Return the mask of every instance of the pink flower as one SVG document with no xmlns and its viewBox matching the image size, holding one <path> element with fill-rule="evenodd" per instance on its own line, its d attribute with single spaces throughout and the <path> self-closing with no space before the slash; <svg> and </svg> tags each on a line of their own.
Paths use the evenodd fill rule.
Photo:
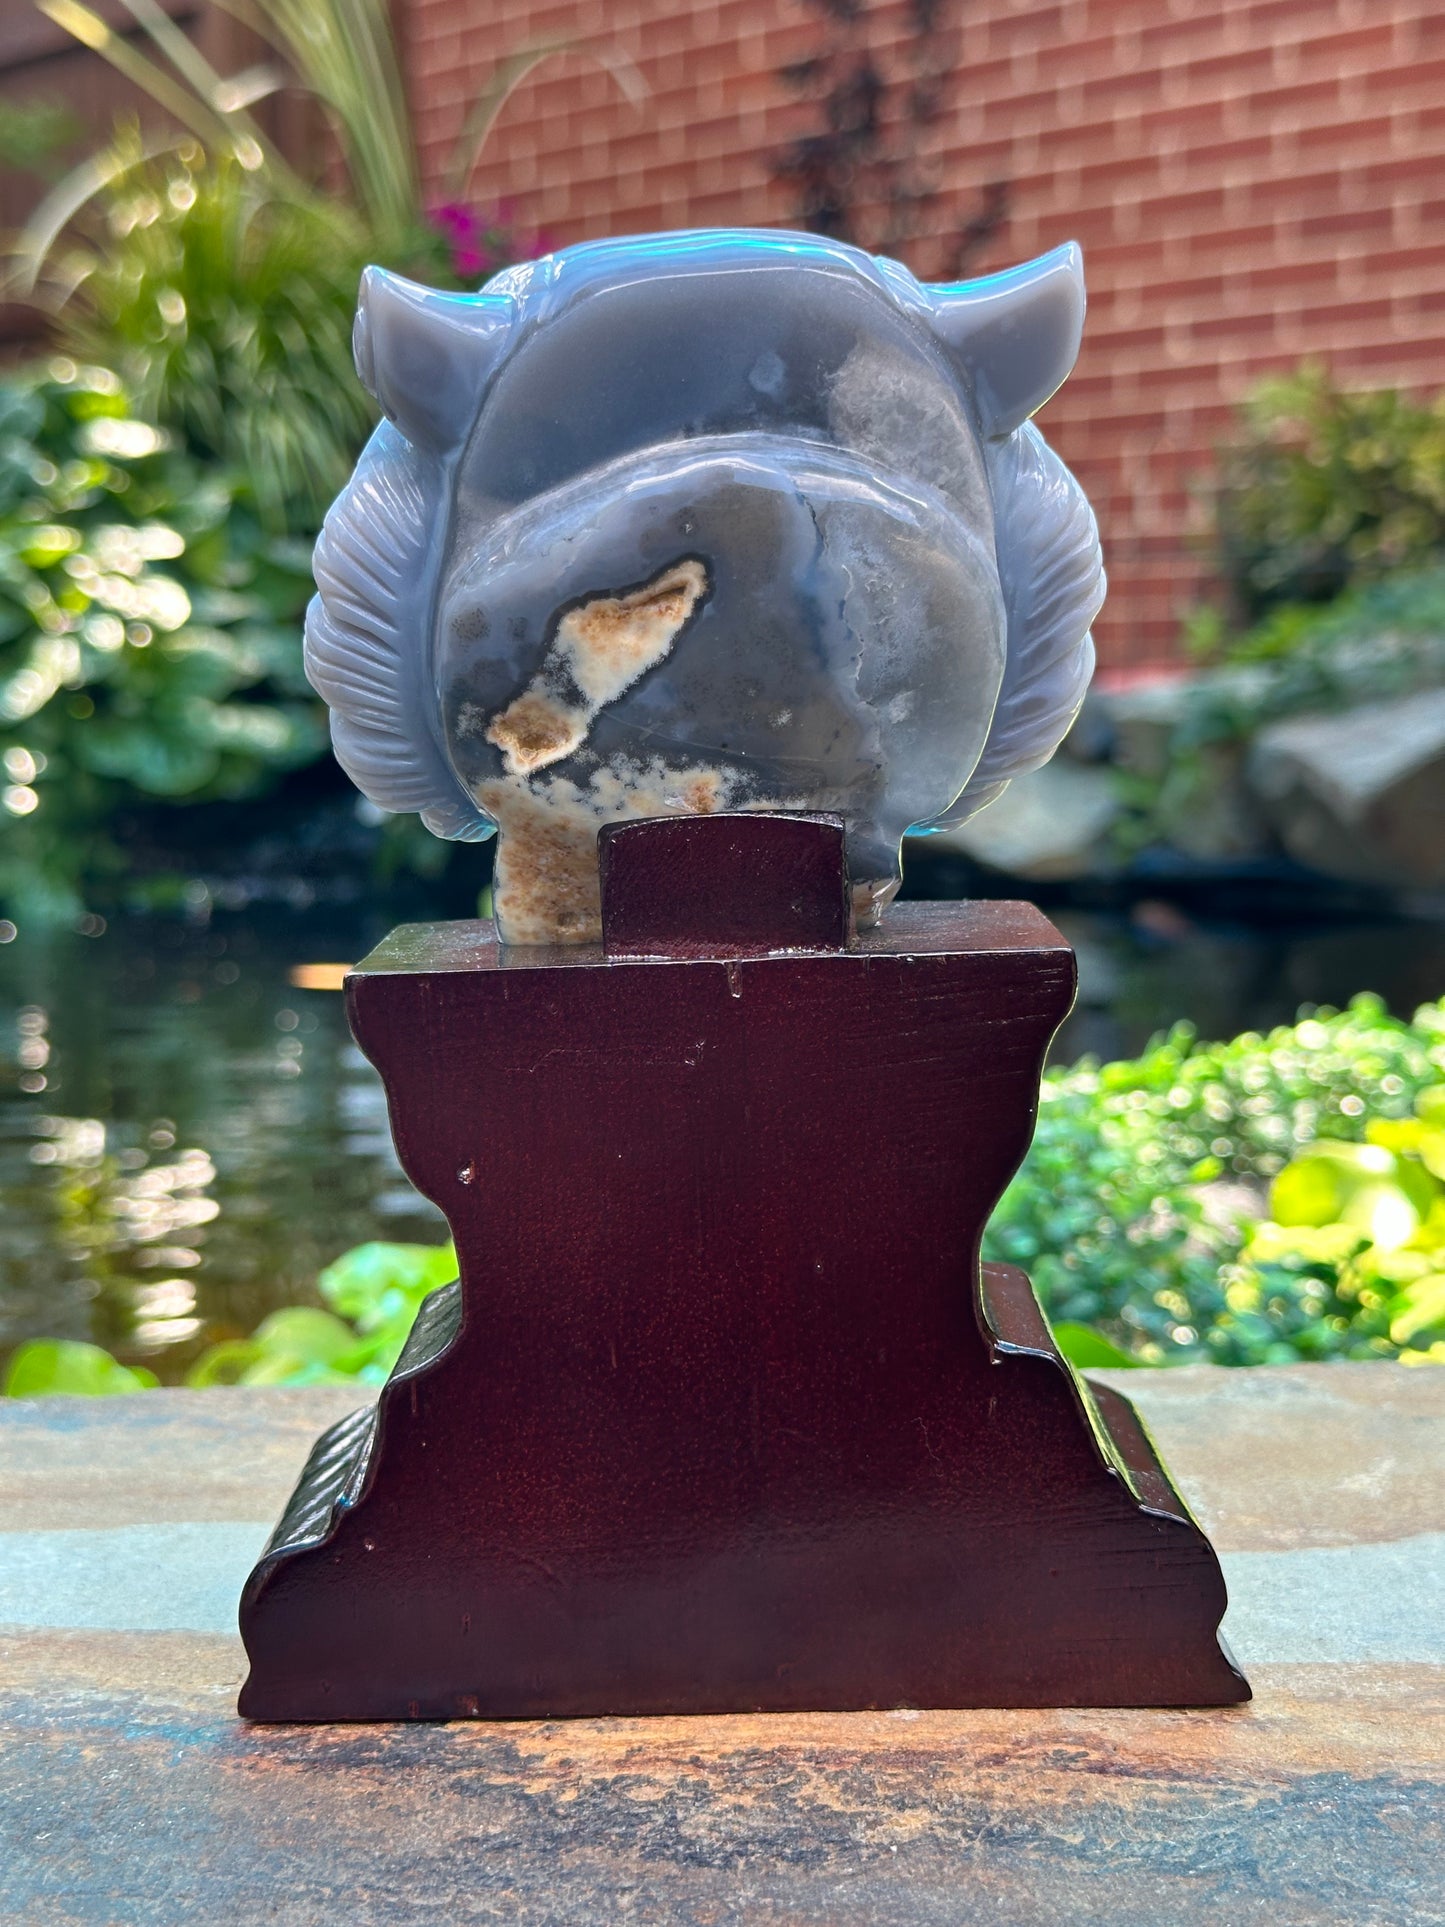
<svg viewBox="0 0 1445 1927">
<path fill-rule="evenodd" d="M 514 203 L 504 198 L 492 207 L 478 210 L 461 203 L 446 203 L 429 210 L 426 220 L 447 242 L 452 269 L 459 279 L 468 280 L 484 277 L 508 261 L 531 260 L 552 250 L 553 240 L 541 231 L 529 234 L 514 227 Z"/>
<path fill-rule="evenodd" d="M 429 223 L 441 232 L 459 239 L 474 233 L 479 224 L 476 215 L 463 204 L 449 203 L 433 209 L 428 216 Z"/>
</svg>

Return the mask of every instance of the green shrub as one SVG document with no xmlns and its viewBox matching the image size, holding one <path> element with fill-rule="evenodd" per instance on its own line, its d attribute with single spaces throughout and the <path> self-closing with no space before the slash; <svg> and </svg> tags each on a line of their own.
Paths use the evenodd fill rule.
<svg viewBox="0 0 1445 1927">
<path fill-rule="evenodd" d="M 1338 385 L 1321 366 L 1307 365 L 1289 375 L 1264 381 L 1240 408 L 1237 440 L 1224 455 L 1214 496 L 1214 545 L 1219 568 L 1245 621 L 1253 622 L 1278 605 L 1326 603 L 1352 584 L 1437 561 L 1445 549 L 1445 394 L 1423 403 L 1393 390 L 1350 391 Z"/>
<path fill-rule="evenodd" d="M 1322 1142 L 1363 1144 L 1370 1120 L 1409 1120 L 1418 1097 L 1445 1079 L 1445 1004 L 1424 1006 L 1410 1023 L 1392 1018 L 1375 997 L 1361 995 L 1342 1013 L 1321 1012 L 1262 1037 L 1250 1032 L 1225 1044 L 1203 1044 L 1182 1024 L 1135 1060 L 1102 1065 L 1090 1061 L 1045 1075 L 1034 1146 L 987 1228 L 985 1255 L 1027 1268 L 1051 1319 L 1101 1330 L 1130 1353 L 1152 1363 L 1204 1360 L 1242 1364 L 1337 1356 L 1386 1356 L 1401 1349 L 1337 1271 L 1345 1292 L 1324 1300 L 1318 1276 L 1284 1267 L 1270 1274 L 1263 1316 L 1246 1316 L 1234 1271 L 1256 1223 L 1267 1218 L 1266 1188 L 1304 1148 Z"/>
<path fill-rule="evenodd" d="M 1247 737 L 1271 721 L 1295 714 L 1329 712 L 1445 686 L 1445 563 L 1355 587 L 1324 608 L 1285 606 L 1228 644 L 1226 666 L 1206 673 L 1188 692 L 1174 750 L 1182 753 L 1198 743 Z"/>
<path fill-rule="evenodd" d="M 186 1382 L 196 1388 L 215 1384 L 286 1385 L 356 1381 L 374 1385 L 383 1384 L 397 1360 L 424 1298 L 457 1277 L 456 1257 L 452 1246 L 430 1247 L 375 1242 L 352 1249 L 321 1273 L 317 1287 L 330 1310 L 291 1306 L 271 1314 L 249 1339 L 213 1345 L 194 1365 Z"/>
<path fill-rule="evenodd" d="M 152 1389 L 159 1383 L 154 1374 L 143 1367 L 126 1368 L 101 1347 L 76 1341 L 36 1340 L 18 1347 L 10 1362 L 2 1389 L 6 1396 L 21 1398 L 55 1394 L 102 1396 Z"/>
<path fill-rule="evenodd" d="M 1445 678 L 1445 559 L 1424 566 L 1400 569 L 1385 577 L 1353 585 L 1327 604 L 1281 604 L 1245 631 L 1228 636 L 1213 611 L 1199 652 L 1218 656 L 1231 665 L 1267 668 L 1275 679 L 1292 670 L 1321 685 L 1293 691 L 1287 684 L 1281 711 L 1304 706 L 1329 707 L 1335 701 L 1367 700 L 1399 692 L 1399 685 L 1437 683 Z M 1396 646 L 1378 669 L 1371 660 L 1381 641 Z M 1345 686 L 1336 698 L 1334 685 L 1363 679 L 1360 688 Z"/>
<path fill-rule="evenodd" d="M 347 204 L 308 193 L 282 194 L 267 177 L 225 157 L 213 164 L 193 145 L 154 161 L 128 166 L 98 208 L 98 245 L 86 252 L 76 292 L 59 313 L 62 338 L 71 354 L 118 371 L 139 414 L 169 430 L 187 452 L 245 476 L 266 525 L 311 537 L 343 484 L 375 420 L 372 404 L 351 370 L 351 334 L 360 274 L 373 252 L 367 228 Z"/>
<path fill-rule="evenodd" d="M 196 464 L 135 414 L 114 375 L 60 360 L 40 376 L 0 386 L 0 747 L 6 774 L 0 894 L 21 915 L 73 916 L 81 907 L 86 879 L 127 868 L 115 831 L 116 812 L 140 799 L 156 802 L 253 795 L 286 770 L 314 759 L 325 747 L 324 722 L 302 672 L 300 618 L 311 586 L 306 552 L 263 531 L 248 490 L 224 469 Z"/>
<path fill-rule="evenodd" d="M 1346 1342 L 1352 1356 L 1394 1351 L 1410 1362 L 1445 1361 L 1445 1084 L 1420 1093 L 1414 1118 L 1370 1120 L 1363 1144 L 1321 1140 L 1285 1167 L 1270 1189 L 1270 1220 L 1254 1227 L 1237 1263 L 1225 1271 L 1225 1325 L 1269 1343 L 1281 1330 L 1279 1306 L 1286 1303 Z"/>
</svg>

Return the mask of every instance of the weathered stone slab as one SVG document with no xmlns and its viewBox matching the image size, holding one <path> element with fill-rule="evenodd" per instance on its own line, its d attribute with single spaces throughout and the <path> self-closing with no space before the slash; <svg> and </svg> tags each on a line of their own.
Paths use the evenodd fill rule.
<svg viewBox="0 0 1445 1927">
<path fill-rule="evenodd" d="M 1130 773 L 1157 782 L 1168 773 L 1174 736 L 1185 715 L 1197 678 L 1176 674 L 1143 680 L 1098 694 L 1095 700 L 1109 723 L 1114 763 Z"/>
<path fill-rule="evenodd" d="M 0 1921 L 32 1923 L 593 1922 L 1020 1923 L 1051 1919 L 1119 1926 L 1441 1922 L 1445 1824 L 1445 1372 L 1371 1365 L 1118 1374 L 1222 1555 L 1234 1602 L 1226 1627 L 1257 1692 L 1252 1705 L 1204 1712 L 982 1712 L 441 1726 L 258 1729 L 233 1716 L 244 1657 L 225 1615 L 315 1433 L 356 1402 L 348 1391 L 174 1393 L 0 1406 L 0 1836 Z"/>
<path fill-rule="evenodd" d="M 929 837 L 932 846 L 954 850 L 1007 875 L 1038 880 L 1059 880 L 1087 875 L 1112 866 L 1102 841 L 1123 806 L 1108 770 L 1059 759 L 1014 780 L 998 799 L 962 824 Z"/>
<path fill-rule="evenodd" d="M 1249 780 L 1287 851 L 1299 861 L 1332 876 L 1386 886 L 1435 888 L 1445 881 L 1445 690 L 1428 690 L 1402 699 L 1359 706 L 1340 715 L 1296 717 L 1270 725 L 1256 736 L 1249 755 Z"/>
</svg>

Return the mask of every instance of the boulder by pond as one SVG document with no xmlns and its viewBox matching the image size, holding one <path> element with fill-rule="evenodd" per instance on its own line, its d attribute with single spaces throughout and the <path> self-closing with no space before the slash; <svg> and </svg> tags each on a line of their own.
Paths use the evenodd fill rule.
<svg viewBox="0 0 1445 1927">
<path fill-rule="evenodd" d="M 1061 758 L 1013 781 L 998 799 L 963 824 L 929 838 L 934 848 L 954 850 L 997 872 L 1040 880 L 1068 880 L 1118 866 L 1107 847 L 1107 834 L 1123 808 L 1117 787 L 1107 768 L 1089 767 Z"/>
<path fill-rule="evenodd" d="M 992 806 L 934 843 L 1004 875 L 1043 883 L 1130 874 L 1140 860 L 1180 862 L 1218 872 L 1273 864 L 1385 893 L 1445 888 L 1445 687 L 1440 680 L 1439 646 L 1407 635 L 1381 635 L 1374 641 L 1375 668 L 1385 691 L 1366 697 L 1369 649 L 1356 639 L 1332 652 L 1329 678 L 1307 663 L 1231 663 L 1190 674 L 1168 671 L 1118 687 L 1093 689 L 1057 760 L 1014 783 Z"/>
<path fill-rule="evenodd" d="M 1390 701 L 1358 706 L 1337 715 L 1298 716 L 1268 725 L 1255 736 L 1248 758 L 1248 781 L 1265 817 L 1290 856 L 1325 875 L 1387 886 L 1430 889 L 1445 885 L 1445 689 L 1435 689 Z"/>
</svg>

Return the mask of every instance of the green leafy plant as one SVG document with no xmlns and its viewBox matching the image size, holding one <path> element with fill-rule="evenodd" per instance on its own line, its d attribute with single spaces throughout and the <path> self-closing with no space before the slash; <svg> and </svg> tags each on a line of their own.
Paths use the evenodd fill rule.
<svg viewBox="0 0 1445 1927">
<path fill-rule="evenodd" d="M 151 46 L 150 53 L 80 0 L 35 0 L 36 9 L 126 76 L 177 123 L 183 134 L 157 137 L 150 150 L 191 137 L 216 159 L 228 157 L 265 178 L 276 193 L 299 198 L 312 190 L 271 143 L 252 108 L 282 88 L 296 88 L 318 105 L 341 160 L 347 201 L 384 255 L 427 245 L 419 152 L 388 0 L 222 0 L 222 4 L 266 44 L 275 57 L 234 75 L 221 75 L 157 0 L 120 0 Z M 566 37 L 528 44 L 500 57 L 466 114 L 443 175 L 443 197 L 456 202 L 466 196 L 497 118 L 518 86 L 539 65 L 561 55 L 578 54 L 601 66 L 636 106 L 646 93 L 634 63 L 619 48 Z M 22 242 L 21 255 L 35 270 L 76 208 L 135 160 L 103 147 L 41 205 Z"/>
<path fill-rule="evenodd" d="M 1327 708 L 1358 700 L 1372 700 L 1445 681 L 1445 561 L 1405 570 L 1350 586 L 1327 605 L 1280 604 L 1251 628 L 1232 636 L 1217 651 L 1229 666 L 1248 669 L 1273 713 L 1288 713 L 1304 706 Z"/>
<path fill-rule="evenodd" d="M 1101 1333 L 1089 1327 L 1061 1320 L 1052 1326 L 1054 1338 L 1064 1356 L 1080 1369 L 1119 1368 L 1139 1369 L 1145 1362 L 1125 1351 Z"/>
<path fill-rule="evenodd" d="M 388 0 L 226 0 L 227 5 L 282 56 L 291 79 L 320 104 L 344 162 L 352 199 L 374 241 L 385 253 L 403 254 L 428 245 L 428 222 L 424 219 L 420 159 Z M 646 92 L 633 61 L 620 49 L 571 37 L 531 42 L 500 57 L 467 112 L 442 174 L 442 201 L 454 205 L 465 202 L 492 128 L 517 87 L 540 65 L 562 55 L 580 55 L 602 67 L 633 106 L 639 106 Z M 124 2 L 145 23 L 152 11 L 135 0 Z M 167 41 L 162 49 L 174 57 L 175 47 Z"/>
<path fill-rule="evenodd" d="M 191 1370 L 186 1383 L 199 1388 L 215 1384 L 288 1385 L 356 1381 L 376 1385 L 383 1383 L 397 1360 L 424 1298 L 456 1277 L 456 1256 L 451 1245 L 436 1247 L 375 1242 L 348 1251 L 320 1275 L 317 1287 L 328 1309 L 292 1306 L 271 1314 L 248 1339 L 211 1346 Z"/>
<path fill-rule="evenodd" d="M 375 421 L 370 399 L 351 373 L 351 332 L 359 275 L 373 251 L 365 227 L 347 205 L 310 195 L 278 195 L 266 178 L 228 157 L 212 162 L 192 143 L 150 162 L 137 161 L 118 176 L 100 212 L 100 245 L 69 261 L 77 289 L 60 314 L 64 344 L 76 358 L 119 369 L 140 415 L 165 427 L 189 453 L 245 475 L 261 518 L 271 528 L 314 534 Z"/>
<path fill-rule="evenodd" d="M 1325 603 L 1353 584 L 1437 561 L 1445 549 L 1445 393 L 1426 403 L 1390 389 L 1355 391 L 1343 388 L 1319 365 L 1309 363 L 1291 374 L 1263 382 L 1241 406 L 1236 442 L 1224 453 L 1213 501 L 1214 547 L 1219 566 L 1244 621 L 1254 622 L 1279 605 Z"/>
<path fill-rule="evenodd" d="M 6 775 L 0 892 L 23 915 L 77 915 L 88 878 L 125 871 L 128 859 L 115 838 L 115 815 L 136 801 L 248 796 L 324 749 L 324 725 L 302 671 L 299 618 L 311 586 L 305 551 L 266 534 L 244 485 L 218 468 L 198 466 L 135 414 L 114 375 L 60 359 L 39 377 L 0 386 L 0 749 Z"/>
<path fill-rule="evenodd" d="M 200 1356 L 186 1377 L 187 1386 L 299 1386 L 350 1382 L 373 1387 L 384 1383 L 399 1357 L 424 1299 L 457 1277 L 454 1247 L 373 1242 L 351 1249 L 320 1274 L 317 1285 L 323 1306 L 287 1306 L 267 1316 L 249 1338 L 215 1343 Z M 158 1382 L 146 1368 L 124 1366 L 99 1346 L 46 1339 L 24 1345 L 14 1354 L 3 1389 L 10 1396 L 34 1396 L 51 1393 L 104 1394 L 146 1389 Z"/>
<path fill-rule="evenodd" d="M 1316 1317 L 1397 1350 L 1407 1362 L 1445 1361 L 1445 1084 L 1421 1091 L 1410 1119 L 1370 1119 L 1362 1143 L 1320 1141 L 1286 1166 L 1270 1188 L 1270 1219 L 1256 1226 L 1226 1281 L 1226 1301 L 1233 1315 L 1267 1321 L 1281 1290 L 1305 1289 Z"/>
<path fill-rule="evenodd" d="M 10 1361 L 2 1391 L 9 1397 L 23 1398 L 54 1394 L 101 1396 L 152 1389 L 159 1383 L 155 1375 L 143 1367 L 125 1367 L 100 1346 L 76 1341 L 36 1340 L 19 1347 Z"/>
<path fill-rule="evenodd" d="M 1045 1075 L 1034 1145 L 987 1228 L 984 1254 L 1028 1269 L 1051 1319 L 1100 1331 L 1143 1362 L 1277 1363 L 1302 1358 L 1393 1356 L 1402 1347 L 1350 1290 L 1322 1292 L 1318 1275 L 1286 1265 L 1273 1270 L 1257 1303 L 1245 1304 L 1234 1270 L 1257 1224 L 1270 1216 L 1266 1189 L 1307 1146 L 1365 1144 L 1367 1128 L 1411 1121 L 1416 1100 L 1445 1077 L 1445 1005 L 1425 1005 L 1409 1023 L 1391 1017 L 1377 998 L 1361 995 L 1343 1012 L 1320 1011 L 1264 1036 L 1249 1032 L 1227 1043 L 1206 1044 L 1181 1024 L 1136 1059 L 1104 1065 L 1091 1060 Z"/>
</svg>

